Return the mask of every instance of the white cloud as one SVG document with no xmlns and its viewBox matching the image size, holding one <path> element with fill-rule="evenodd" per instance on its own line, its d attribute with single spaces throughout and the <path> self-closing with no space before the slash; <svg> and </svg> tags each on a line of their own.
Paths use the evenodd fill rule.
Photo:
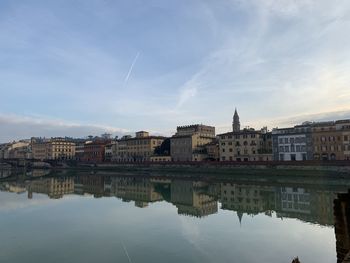
<svg viewBox="0 0 350 263">
<path fill-rule="evenodd" d="M 50 137 L 60 136 L 83 137 L 90 135 L 99 135 L 106 132 L 116 135 L 120 135 L 125 134 L 129 130 L 102 125 L 90 124 L 84 124 L 69 122 L 63 120 L 53 119 L 46 119 L 37 117 L 33 117 L 14 115 L 8 115 L 0 114 L 0 142 L 5 142 L 17 139 L 29 138 L 33 136 Z"/>
</svg>

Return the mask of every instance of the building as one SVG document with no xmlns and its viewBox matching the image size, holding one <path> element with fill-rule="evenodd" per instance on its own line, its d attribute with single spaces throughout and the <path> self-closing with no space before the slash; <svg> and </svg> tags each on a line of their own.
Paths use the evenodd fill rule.
<svg viewBox="0 0 350 263">
<path fill-rule="evenodd" d="M 105 146 L 109 144 L 110 144 L 110 140 L 104 140 L 98 139 L 100 140 L 90 141 L 86 142 L 84 145 L 83 161 L 85 162 L 92 163 L 100 163 L 105 161 Z"/>
<path fill-rule="evenodd" d="M 49 142 L 45 145 L 47 145 L 47 159 L 54 160 L 71 160 L 75 158 L 75 143 L 70 140 L 70 139 L 65 138 L 61 138 L 57 137 L 59 138 L 51 138 Z"/>
<path fill-rule="evenodd" d="M 66 138 L 60 138 L 60 137 L 48 139 L 44 138 L 36 138 L 32 137 L 30 145 L 31 143 L 32 158 L 38 160 L 70 160 L 75 159 L 75 152 L 76 146 L 72 139 Z"/>
<path fill-rule="evenodd" d="M 205 145 L 212 142 L 215 138 L 215 127 L 199 124 L 194 125 L 184 126 L 177 126 L 177 131 L 175 135 L 171 137 L 170 142 L 170 147 L 171 157 L 173 161 L 201 161 L 207 158 L 207 154 L 206 152 Z"/>
<path fill-rule="evenodd" d="M 343 131 L 336 128 L 335 122 L 332 121 L 328 122 L 321 122 L 312 124 L 312 131 L 313 153 L 313 160 L 341 160 L 345 159 L 344 152 L 345 148 L 343 144 Z"/>
<path fill-rule="evenodd" d="M 294 161 L 311 160 L 313 159 L 312 138 L 312 128 L 310 123 L 303 123 L 305 124 L 295 126 L 290 128 L 273 129 L 272 134 L 273 150 L 273 154 L 274 160 L 283 161 Z"/>
<path fill-rule="evenodd" d="M 4 147 L 3 152 L 3 158 L 6 159 L 31 159 L 32 157 L 30 143 L 30 141 L 26 140 L 22 140 L 20 141 L 11 143 Z"/>
<path fill-rule="evenodd" d="M 342 131 L 342 138 L 344 154 L 344 159 L 346 160 L 350 160 L 350 120 L 346 120 L 342 121 L 335 121 L 336 129 Z"/>
<path fill-rule="evenodd" d="M 142 131 L 136 133 L 136 137 L 126 136 L 122 137 L 121 139 L 117 141 L 116 154 L 115 160 L 119 162 L 142 162 L 149 161 L 154 154 L 156 147 L 159 147 L 166 138 L 161 136 L 150 136 L 148 132 Z"/>
<path fill-rule="evenodd" d="M 230 132 L 218 135 L 219 143 L 220 161 L 270 161 L 273 159 L 272 152 L 272 140 L 271 133 L 267 131 L 267 128 L 264 128 L 258 131 L 251 128 L 247 128 L 239 131 Z"/>
<path fill-rule="evenodd" d="M 31 143 L 32 155 L 33 159 L 39 160 L 44 161 L 42 160 L 48 159 L 48 149 L 47 144 L 49 141 L 49 139 L 43 138 L 37 138 L 33 137 L 32 139 L 31 137 Z"/>
<path fill-rule="evenodd" d="M 211 142 L 205 145 L 206 155 L 207 153 L 207 159 L 210 160 L 215 161 L 219 161 L 220 158 L 219 153 L 219 141 L 216 139 Z"/>
</svg>

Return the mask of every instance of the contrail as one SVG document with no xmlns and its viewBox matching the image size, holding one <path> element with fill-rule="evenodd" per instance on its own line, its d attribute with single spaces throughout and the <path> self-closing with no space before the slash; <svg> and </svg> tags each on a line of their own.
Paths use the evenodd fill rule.
<svg viewBox="0 0 350 263">
<path fill-rule="evenodd" d="M 126 76 L 124 80 L 124 87 L 125 87 L 129 79 L 132 72 L 134 66 L 140 54 L 140 52 L 137 52 L 137 53 L 132 63 Z"/>
<path fill-rule="evenodd" d="M 126 248 L 123 242 L 122 244 L 123 248 L 128 259 L 130 263 L 132 263 L 131 258 L 130 258 Z"/>
</svg>

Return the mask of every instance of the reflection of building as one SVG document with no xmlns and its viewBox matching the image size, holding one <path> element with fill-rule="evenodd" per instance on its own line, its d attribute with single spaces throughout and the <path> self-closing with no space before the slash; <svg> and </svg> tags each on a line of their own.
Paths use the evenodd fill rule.
<svg viewBox="0 0 350 263">
<path fill-rule="evenodd" d="M 337 259 L 337 263 L 342 263 L 350 262 L 350 205 L 350 192 L 346 194 L 339 194 L 337 199 L 334 200 L 334 209 L 335 227 L 336 245 Z"/>
<path fill-rule="evenodd" d="M 159 201 L 163 199 L 160 193 L 156 192 L 154 184 L 150 180 L 149 178 L 120 177 L 112 178 L 111 187 L 111 193 L 115 195 L 116 197 L 121 198 L 126 201 L 132 200 L 135 201 L 135 205 L 139 207 L 146 207 L 150 202 L 154 202 Z"/>
<path fill-rule="evenodd" d="M 88 194 L 94 195 L 95 199 L 100 197 L 105 196 L 105 188 L 104 186 L 106 177 L 98 175 L 90 174 L 92 175 L 83 175 L 75 177 L 74 183 L 75 181 L 74 193 L 81 195 Z"/>
<path fill-rule="evenodd" d="M 174 180 L 171 184 L 171 202 L 176 205 L 179 214 L 192 215 L 192 216 L 201 217 L 216 213 L 218 210 L 217 202 L 215 198 L 207 194 L 208 184 L 203 182 L 187 181 Z"/>
<path fill-rule="evenodd" d="M 222 209 L 233 210 L 238 212 L 241 220 L 241 216 L 245 213 L 253 215 L 264 212 L 269 212 L 273 209 L 275 209 L 275 189 L 271 187 L 265 186 L 248 185 L 244 185 L 229 183 L 221 183 L 221 199 Z"/>
<path fill-rule="evenodd" d="M 181 126 L 177 127 L 177 131 L 175 135 L 171 137 L 170 144 L 171 144 L 170 148 L 172 160 L 175 161 L 200 161 L 207 158 L 206 150 L 205 145 L 211 142 L 215 139 L 215 127 L 196 124 L 198 125 Z"/>
<path fill-rule="evenodd" d="M 74 191 L 74 178 L 72 177 L 53 177 L 49 178 L 41 178 L 37 180 L 33 181 L 30 182 L 27 187 L 28 193 L 28 197 L 32 199 L 32 194 L 35 193 L 47 194 L 50 198 L 57 199 L 61 198 L 66 194 L 72 194 Z"/>
</svg>

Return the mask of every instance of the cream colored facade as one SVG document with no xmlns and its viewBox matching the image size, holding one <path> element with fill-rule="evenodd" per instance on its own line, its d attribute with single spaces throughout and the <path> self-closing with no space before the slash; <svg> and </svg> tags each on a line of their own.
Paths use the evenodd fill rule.
<svg viewBox="0 0 350 263">
<path fill-rule="evenodd" d="M 32 155 L 34 159 L 41 160 L 55 160 L 57 159 L 66 160 L 75 159 L 75 150 L 76 148 L 75 143 L 72 142 L 63 138 L 54 138 L 48 139 L 36 138 L 32 138 L 31 141 Z"/>
<path fill-rule="evenodd" d="M 272 152 L 272 143 L 271 134 L 265 130 L 257 131 L 253 129 L 245 129 L 238 132 L 231 132 L 223 134 L 218 135 L 219 143 L 220 161 L 272 161 L 273 157 Z"/>
<path fill-rule="evenodd" d="M 75 157 L 75 143 L 66 140 L 62 138 L 53 138 L 48 142 L 47 146 L 48 148 L 47 152 L 48 154 L 47 159 L 55 159 L 53 160 L 60 159 L 67 160 L 74 159 Z"/>
<path fill-rule="evenodd" d="M 171 156 L 173 161 L 201 161 L 207 158 L 208 156 L 206 153 L 205 145 L 211 143 L 215 138 L 215 127 L 208 126 L 204 125 L 192 125 L 188 126 L 183 126 L 177 127 L 177 133 L 172 137 L 170 141 L 171 147 L 170 145 Z"/>
<path fill-rule="evenodd" d="M 131 136 L 124 137 L 116 142 L 117 144 L 115 157 L 113 157 L 113 160 L 119 162 L 139 162 L 150 161 L 151 157 L 154 153 L 155 148 L 161 145 L 165 138 L 160 136 L 150 136 L 148 132 L 142 131 L 136 133 L 136 137 L 132 138 Z"/>
</svg>

